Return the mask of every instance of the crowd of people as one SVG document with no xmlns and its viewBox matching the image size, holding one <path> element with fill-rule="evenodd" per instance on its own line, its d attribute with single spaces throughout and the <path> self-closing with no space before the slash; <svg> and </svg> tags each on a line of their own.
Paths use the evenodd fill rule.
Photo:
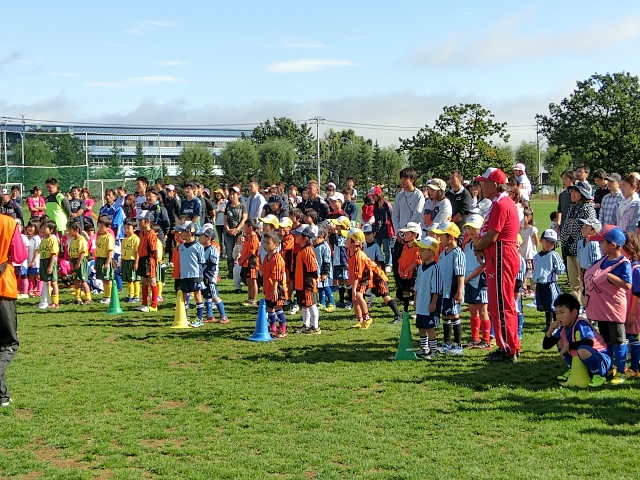
<svg viewBox="0 0 640 480">
<path fill-rule="evenodd" d="M 349 178 L 341 190 L 331 181 L 323 187 L 313 179 L 303 189 L 281 183 L 265 188 L 251 181 L 244 192 L 238 183 L 211 191 L 195 179 L 176 186 L 138 177 L 134 193 L 122 187 L 104 192 L 104 203 L 98 209 L 89 189 L 76 187 L 63 194 L 55 178 L 46 179 L 46 197 L 36 185 L 23 203 L 19 189 L 3 190 L 0 243 L 0 404 L 6 406 L 10 401 L 4 374 L 18 348 L 16 298 L 41 297 L 44 287 L 51 300 L 40 307 L 56 309 L 60 304 L 59 281 L 73 289 L 73 302 L 79 306 L 91 303 L 95 294 L 103 293 L 100 303 L 111 304 L 112 285 L 128 288 L 123 303 L 142 304 L 135 309 L 147 313 L 159 309 L 168 267 L 172 272 L 175 290 L 184 297 L 187 313 L 195 305 L 196 316 L 189 326 L 199 328 L 207 322 L 229 322 L 218 288 L 221 260 L 226 258 L 228 279 L 233 280 L 236 293 L 247 287 L 246 307 L 256 307 L 260 291 L 265 298 L 272 337 L 284 339 L 288 335 L 286 315 L 302 314 L 300 334 L 321 334 L 320 313 L 329 314 L 339 308 L 354 311 L 354 328 L 367 330 L 374 322 L 369 309 L 378 296 L 391 311 L 391 323 L 402 323 L 404 315 L 413 315 L 419 336 L 418 357 L 431 360 L 442 354 L 462 355 L 465 347 L 490 350 L 493 340 L 498 348 L 487 356 L 487 360 L 518 362 L 524 320 L 523 297 L 534 298 L 530 306 L 546 313 L 544 348 L 556 346 L 570 367 L 572 357 L 579 357 L 591 372 L 591 386 L 600 386 L 609 374 L 613 385 L 638 376 L 640 319 L 638 300 L 640 293 L 640 240 L 636 233 L 640 219 L 639 174 L 607 174 L 601 169 L 594 171 L 595 190 L 589 183 L 590 168 L 583 165 L 562 174 L 563 190 L 549 226 L 540 236 L 530 202 L 532 188 L 523 164 L 515 164 L 511 178 L 495 167 L 468 182 L 457 169 L 445 180 L 435 178 L 418 188 L 416 170 L 402 169 L 392 204 L 379 184 L 365 191 L 360 212 L 354 178 Z M 470 315 L 470 340 L 463 342 L 462 308 L 465 303 Z M 572 295 L 562 295 L 557 277 L 566 271 Z M 388 273 L 394 275 L 395 295 L 390 294 Z M 24 222 L 23 210 L 29 210 L 29 220 Z M 570 371 L 558 378 L 567 382 Z"/>
</svg>

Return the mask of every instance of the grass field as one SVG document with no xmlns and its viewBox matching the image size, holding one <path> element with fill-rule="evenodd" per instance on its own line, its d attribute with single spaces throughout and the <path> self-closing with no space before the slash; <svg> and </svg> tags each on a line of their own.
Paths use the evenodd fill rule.
<svg viewBox="0 0 640 480">
<path fill-rule="evenodd" d="M 198 330 L 171 330 L 175 298 L 170 288 L 157 315 L 139 314 L 126 304 L 122 317 L 106 316 L 106 306 L 72 307 L 70 292 L 62 294 L 62 307 L 56 311 L 38 311 L 35 300 L 20 301 L 21 348 L 8 373 L 14 404 L 0 411 L 0 478 L 26 479 L 155 478 L 161 479 L 276 478 L 361 478 L 384 479 L 427 478 L 638 478 L 639 421 L 638 384 L 633 383 L 591 391 L 563 389 L 552 379 L 566 369 L 558 355 L 541 350 L 543 316 L 528 308 L 521 363 L 490 365 L 483 361 L 486 352 L 475 351 L 430 362 L 391 362 L 386 359 L 396 351 L 401 326 L 388 324 L 391 312 L 378 301 L 372 312 L 376 320 L 368 331 L 348 329 L 352 322 L 345 311 L 321 315 L 322 336 L 291 335 L 286 339 L 259 345 L 245 340 L 253 331 L 257 310 L 240 306 L 244 296 L 234 294 L 230 280 L 223 280 L 220 290 L 232 322 L 226 325 L 210 324 Z M 546 228 L 552 204 L 534 205 L 541 229 Z M 300 315 L 288 317 L 290 328 L 300 325 Z"/>
</svg>

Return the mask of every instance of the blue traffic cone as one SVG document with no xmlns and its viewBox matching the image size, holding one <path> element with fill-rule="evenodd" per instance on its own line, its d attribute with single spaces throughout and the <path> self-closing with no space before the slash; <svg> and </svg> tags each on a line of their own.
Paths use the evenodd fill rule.
<svg viewBox="0 0 640 480">
<path fill-rule="evenodd" d="M 267 342 L 273 340 L 269 332 L 266 310 L 266 303 L 264 299 L 261 299 L 259 303 L 258 310 L 258 314 L 256 322 L 255 330 L 251 337 L 249 337 L 246 339 L 250 341 L 261 342 Z"/>
</svg>

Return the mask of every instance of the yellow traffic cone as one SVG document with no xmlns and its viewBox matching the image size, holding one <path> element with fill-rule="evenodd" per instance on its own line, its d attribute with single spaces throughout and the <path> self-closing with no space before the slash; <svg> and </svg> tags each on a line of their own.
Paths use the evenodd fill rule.
<svg viewBox="0 0 640 480">
<path fill-rule="evenodd" d="M 170 328 L 177 329 L 190 328 L 187 318 L 186 313 L 185 305 L 182 291 L 178 291 L 177 294 L 176 308 L 174 316 L 174 322 Z"/>
<path fill-rule="evenodd" d="M 578 355 L 572 357 L 572 362 L 571 371 L 569 377 L 566 382 L 561 383 L 562 386 L 571 387 L 586 388 L 589 384 L 591 380 L 588 370 Z"/>
</svg>

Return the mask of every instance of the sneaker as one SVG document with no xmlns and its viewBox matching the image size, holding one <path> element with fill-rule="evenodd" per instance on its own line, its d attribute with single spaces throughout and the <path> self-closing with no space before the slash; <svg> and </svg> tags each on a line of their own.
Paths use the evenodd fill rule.
<svg viewBox="0 0 640 480">
<path fill-rule="evenodd" d="M 358 321 L 350 328 L 362 328 L 364 323 L 365 322 Z"/>
<path fill-rule="evenodd" d="M 88 305 L 93 303 L 94 302 L 90 299 L 85 299 L 85 302 L 84 300 L 83 305 Z"/>
<path fill-rule="evenodd" d="M 325 310 L 325 306 L 321 304 L 317 304 L 317 307 L 319 311 L 323 311 Z"/>
<path fill-rule="evenodd" d="M 353 309 L 353 305 L 350 303 L 345 303 L 343 308 L 346 310 L 351 310 Z"/>
<path fill-rule="evenodd" d="M 599 375 L 594 375 L 591 380 L 588 386 L 594 388 L 600 387 L 606 383 L 606 378 L 603 377 Z"/>
<path fill-rule="evenodd" d="M 164 298 L 162 296 L 158 296 L 157 299 L 157 303 L 159 303 L 164 302 Z"/>
<path fill-rule="evenodd" d="M 422 349 L 418 349 L 415 353 L 418 358 L 424 359 L 430 355 L 430 351 Z"/>
<path fill-rule="evenodd" d="M 29 294 L 23 293 L 22 293 L 17 296 L 18 299 L 28 299 L 30 297 Z"/>
<path fill-rule="evenodd" d="M 463 347 L 455 343 L 453 343 L 447 351 L 446 353 L 452 355 L 462 355 L 463 353 Z"/>
<path fill-rule="evenodd" d="M 149 313 L 149 307 L 145 305 L 143 305 L 141 306 L 136 308 L 135 310 L 141 312 L 145 313 Z"/>
<path fill-rule="evenodd" d="M 257 306 L 257 304 L 256 300 L 248 300 L 242 303 L 242 305 L 246 307 L 253 307 Z"/>
<path fill-rule="evenodd" d="M 371 325 L 373 323 L 373 319 L 372 318 L 368 318 L 370 319 L 364 321 L 361 328 L 364 329 L 368 329 Z"/>
<path fill-rule="evenodd" d="M 73 302 L 73 304 L 78 305 L 82 305 L 83 303 L 83 301 L 79 299 L 75 299 Z"/>
<path fill-rule="evenodd" d="M 618 385 L 622 384 L 626 381 L 626 377 L 624 373 L 617 372 L 610 381 L 611 386 L 612 385 Z"/>
<path fill-rule="evenodd" d="M 391 273 L 392 269 L 392 266 L 388 265 L 385 268 L 385 272 L 387 273 Z"/>
<path fill-rule="evenodd" d="M 438 349 L 439 353 L 447 353 L 448 351 L 452 346 L 452 344 L 442 343 L 440 347 Z"/>
<path fill-rule="evenodd" d="M 333 305 L 328 305 L 328 306 L 324 308 L 325 313 L 331 313 L 335 311 L 336 307 Z"/>
<path fill-rule="evenodd" d="M 474 348 L 482 350 L 487 351 L 491 350 L 491 344 L 484 341 L 482 341 L 475 347 Z"/>
<path fill-rule="evenodd" d="M 103 298 L 102 298 L 99 303 L 102 304 L 110 304 L 110 298 L 105 298 L 107 297 Z"/>
<path fill-rule="evenodd" d="M 157 312 L 158 310 L 158 308 L 156 307 L 149 307 L 149 312 Z"/>
<path fill-rule="evenodd" d="M 287 337 L 287 333 L 285 332 L 279 331 L 275 334 L 275 338 L 282 339 Z"/>
<path fill-rule="evenodd" d="M 48 307 L 49 308 L 53 309 L 57 309 L 59 308 L 59 304 L 55 303 L 50 303 Z"/>
<path fill-rule="evenodd" d="M 321 334 L 321 332 L 320 328 L 309 328 L 302 332 L 304 334 L 313 335 L 317 335 Z"/>
<path fill-rule="evenodd" d="M 475 348 L 480 344 L 483 342 L 480 340 L 474 340 L 472 339 L 462 347 L 471 349 Z"/>
<path fill-rule="evenodd" d="M 438 351 L 437 350 L 435 351 L 429 351 L 427 356 L 423 357 L 424 360 L 431 361 L 437 359 L 438 356 L 440 355 Z"/>
<path fill-rule="evenodd" d="M 207 317 L 205 320 L 204 318 L 204 323 L 216 323 L 217 321 L 213 315 L 212 317 Z"/>
<path fill-rule="evenodd" d="M 297 304 L 295 304 L 290 308 L 289 313 L 291 315 L 295 315 L 300 309 L 299 305 Z"/>
<path fill-rule="evenodd" d="M 390 322 L 388 323 L 393 324 L 398 324 L 403 322 L 403 318 L 399 316 L 397 316 Z"/>
<path fill-rule="evenodd" d="M 339 308 L 345 308 L 343 307 L 347 304 L 344 302 L 339 301 L 335 303 L 336 307 Z"/>
<path fill-rule="evenodd" d="M 200 320 L 196 320 L 196 321 L 189 323 L 189 326 L 193 328 L 199 328 L 204 326 L 204 322 Z"/>
<path fill-rule="evenodd" d="M 126 303 L 130 303 L 131 299 L 131 297 L 127 297 L 129 296 L 123 298 L 122 297 L 121 302 Z"/>
<path fill-rule="evenodd" d="M 511 362 L 515 364 L 519 362 L 520 356 L 520 352 L 516 352 L 515 354 L 511 355 L 507 355 L 507 360 L 511 360 Z"/>
<path fill-rule="evenodd" d="M 241 294 L 242 292 L 242 290 L 241 289 L 237 289 L 233 292 L 236 294 Z"/>
<path fill-rule="evenodd" d="M 625 372 L 626 380 L 634 379 L 638 380 L 639 376 L 638 372 L 635 371 L 630 368 L 627 368 Z"/>
<path fill-rule="evenodd" d="M 8 399 L 3 400 L 0 404 L 1 407 L 9 407 L 12 402 L 12 398 L 8 398 Z"/>
<path fill-rule="evenodd" d="M 493 351 L 487 355 L 486 360 L 489 362 L 503 361 L 504 360 L 506 356 L 506 352 L 504 350 L 498 349 Z"/>
<path fill-rule="evenodd" d="M 571 372 L 571 370 L 570 369 L 565 372 L 565 373 L 558 376 L 556 378 L 557 381 L 565 382 L 569 379 Z"/>
<path fill-rule="evenodd" d="M 296 329 L 295 329 L 293 333 L 300 334 L 298 333 L 306 334 L 310 327 L 307 327 L 303 326 L 303 327 Z"/>
<path fill-rule="evenodd" d="M 136 304 L 134 303 L 139 303 L 140 301 L 140 299 L 136 297 L 132 297 L 134 298 L 130 298 L 129 303 Z"/>
<path fill-rule="evenodd" d="M 222 324 L 226 324 L 230 322 L 229 321 L 228 317 L 224 316 L 222 317 L 221 317 L 218 323 Z"/>
<path fill-rule="evenodd" d="M 531 308 L 537 308 L 537 304 L 535 302 L 531 302 L 529 303 L 524 306 Z"/>
</svg>

